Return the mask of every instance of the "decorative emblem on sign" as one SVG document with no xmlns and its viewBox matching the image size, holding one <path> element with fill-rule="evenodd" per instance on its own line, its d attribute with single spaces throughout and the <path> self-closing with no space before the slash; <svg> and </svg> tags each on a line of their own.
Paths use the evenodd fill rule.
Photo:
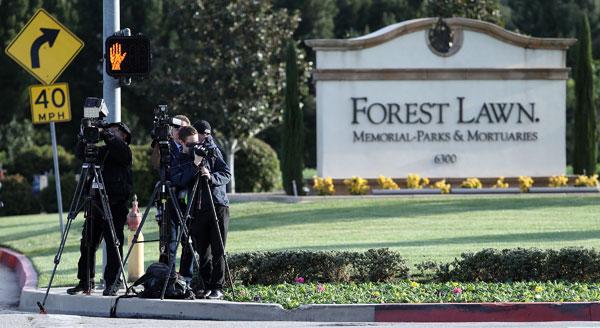
<svg viewBox="0 0 600 328">
<path fill-rule="evenodd" d="M 454 40 L 454 33 L 448 25 L 444 21 L 440 16 L 437 22 L 433 29 L 430 29 L 428 35 L 431 46 L 438 52 L 443 54 L 447 54 L 452 47 Z"/>
</svg>

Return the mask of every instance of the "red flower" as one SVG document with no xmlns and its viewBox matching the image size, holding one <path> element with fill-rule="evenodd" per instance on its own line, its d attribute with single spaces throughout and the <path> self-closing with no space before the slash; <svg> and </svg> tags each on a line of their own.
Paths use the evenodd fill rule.
<svg viewBox="0 0 600 328">
<path fill-rule="evenodd" d="M 318 283 L 316 287 L 316 291 L 319 293 L 321 293 L 325 291 L 325 286 L 323 284 L 319 283 Z"/>
<path fill-rule="evenodd" d="M 301 284 L 305 282 L 305 279 L 302 277 L 296 277 L 294 281 L 295 281 L 295 283 Z"/>
<path fill-rule="evenodd" d="M 456 294 L 454 295 L 458 295 L 462 294 L 463 291 L 462 290 L 460 287 L 455 287 L 454 289 L 453 287 L 452 293 Z"/>
</svg>

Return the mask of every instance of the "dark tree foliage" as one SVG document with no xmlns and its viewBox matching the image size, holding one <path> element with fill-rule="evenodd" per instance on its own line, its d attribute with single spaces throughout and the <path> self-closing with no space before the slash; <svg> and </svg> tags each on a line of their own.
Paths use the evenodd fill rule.
<svg viewBox="0 0 600 328">
<path fill-rule="evenodd" d="M 269 1 L 240 0 L 236 1 L 220 0 L 202 1 L 184 1 L 173 3 L 163 20 L 170 22 L 167 28 L 176 35 L 164 37 L 169 42 L 157 44 L 155 66 L 146 93 L 151 92 L 154 97 L 166 101 L 175 111 L 189 115 L 192 120 L 204 119 L 210 122 L 225 153 L 230 167 L 234 172 L 234 155 L 239 147 L 239 142 L 255 135 L 281 120 L 283 97 L 283 60 L 280 55 L 285 43 L 292 35 L 297 26 L 297 17 L 289 15 L 286 10 L 274 10 Z M 235 184 L 232 179 L 231 187 L 234 191 Z"/>
<path fill-rule="evenodd" d="M 577 47 L 577 62 L 575 74 L 575 95 L 576 102 L 574 132 L 574 150 L 573 169 L 574 173 L 591 175 L 596 173 L 597 153 L 597 118 L 595 102 L 594 83 L 594 79 L 592 67 L 591 38 L 589 25 L 587 16 L 583 16 L 579 29 L 578 35 L 579 43 Z"/>
<path fill-rule="evenodd" d="M 302 188 L 303 186 L 303 155 L 304 151 L 303 147 L 304 135 L 303 116 L 299 101 L 299 91 L 298 82 L 299 78 L 296 51 L 296 47 L 293 41 L 290 41 L 287 46 L 286 53 L 286 75 L 285 98 L 285 105 L 283 117 L 282 136 L 283 143 L 281 153 L 281 163 L 282 181 L 284 189 L 289 196 L 294 193 L 293 183 L 295 180 L 297 194 L 303 194 Z"/>
<path fill-rule="evenodd" d="M 504 25 L 500 10 L 499 0 L 427 0 L 425 7 L 425 15 L 431 17 L 462 17 L 481 20 L 503 26 Z"/>
<path fill-rule="evenodd" d="M 506 27 L 517 32 L 537 37 L 575 37 L 577 34 L 577 28 L 581 20 L 581 14 L 587 14 L 591 28 L 593 53 L 596 57 L 600 55 L 600 36 L 600 10 L 599 1 L 595 0 L 503 0 L 508 8 L 506 15 Z M 573 52 L 569 58 L 569 65 L 573 67 L 575 58 Z"/>
</svg>

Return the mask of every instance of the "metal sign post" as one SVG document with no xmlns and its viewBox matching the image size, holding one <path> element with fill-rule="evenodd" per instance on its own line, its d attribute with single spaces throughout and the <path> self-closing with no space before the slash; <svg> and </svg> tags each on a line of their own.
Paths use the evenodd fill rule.
<svg viewBox="0 0 600 328">
<path fill-rule="evenodd" d="M 59 217 L 61 235 L 64 234 L 63 212 L 62 201 L 61 188 L 59 168 L 58 156 L 56 136 L 55 123 L 50 121 L 50 126 L 52 145 L 53 152 L 54 170 L 55 182 L 57 197 Z"/>
</svg>

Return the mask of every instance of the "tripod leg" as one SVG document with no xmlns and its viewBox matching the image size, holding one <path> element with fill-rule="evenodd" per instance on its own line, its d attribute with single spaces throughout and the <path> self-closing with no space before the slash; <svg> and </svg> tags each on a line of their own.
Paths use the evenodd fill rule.
<svg viewBox="0 0 600 328">
<path fill-rule="evenodd" d="M 184 218 L 185 222 L 182 226 L 182 230 L 186 239 L 188 248 L 192 255 L 194 263 L 196 267 L 200 272 L 200 263 L 198 258 L 198 254 L 191 242 L 191 237 L 189 232 L 187 224 L 191 219 L 191 209 L 193 205 L 193 201 L 196 195 L 199 183 L 200 177 L 199 175 L 195 180 L 189 199 L 190 199 L 187 205 Z M 201 283 L 202 289 L 206 290 L 207 286 L 205 282 L 200 273 L 198 274 Z"/>
<path fill-rule="evenodd" d="M 37 303 L 41 313 L 47 313 L 45 306 L 50 289 L 63 253 L 67 238 L 73 221 L 79 212 L 80 210 L 80 203 L 82 199 L 84 186 L 88 178 L 89 172 L 87 164 L 83 164 L 79 181 L 76 187 L 74 197 L 71 202 L 64 232 L 61 237 L 61 241 L 54 259 L 54 266 L 42 303 L 38 302 Z"/>
<path fill-rule="evenodd" d="M 138 241 L 139 235 L 143 227 L 148 216 L 153 203 L 160 189 L 160 183 L 157 183 L 149 200 L 146 207 L 140 223 L 132 239 L 131 245 L 128 245 L 128 250 L 126 255 L 123 261 L 123 265 L 118 268 L 119 271 L 116 276 L 118 277 L 122 274 L 124 267 L 127 263 L 132 251 L 133 247 Z M 130 290 L 127 288 L 125 294 L 128 295 Z"/>
<path fill-rule="evenodd" d="M 168 274 L 163 285 L 161 293 L 161 300 L 163 299 L 166 292 L 166 288 L 169 282 L 173 269 L 176 264 L 176 250 L 181 240 L 182 233 L 186 228 L 183 224 L 181 210 L 177 201 L 176 195 L 174 194 L 173 190 L 169 187 L 167 182 L 168 197 L 175 211 L 175 217 L 177 218 L 177 222 L 173 222 L 173 218 L 170 218 L 172 225 L 178 224 L 179 228 L 177 232 L 177 237 L 175 247 L 175 251 L 172 257 L 174 258 L 169 257 L 168 263 L 169 269 Z M 168 247 L 168 252 L 171 253 L 170 247 Z M 169 242 L 172 243 L 171 239 Z"/>
<path fill-rule="evenodd" d="M 205 184 L 208 193 L 208 197 L 215 226 L 217 231 L 218 237 L 223 254 L 223 258 L 228 276 L 232 294 L 232 297 L 235 298 L 235 294 L 232 276 L 229 267 L 228 263 L 224 244 L 223 239 L 219 225 L 219 220 L 217 215 L 210 188 L 208 177 L 203 176 L 203 180 Z"/>
<path fill-rule="evenodd" d="M 113 240 L 113 245 L 115 249 L 116 255 L 118 259 L 120 268 L 123 278 L 123 282 L 126 290 L 128 290 L 127 279 L 124 271 L 122 259 L 119 248 L 120 243 L 117 237 L 112 214 L 109 205 L 108 201 L 108 197 L 104 188 L 105 184 L 102 175 L 98 172 L 99 168 L 95 167 L 94 170 L 94 177 L 99 183 L 98 189 L 100 194 L 101 203 L 103 208 L 104 218 L 107 222 L 109 227 L 111 236 Z M 114 281 L 111 287 L 111 291 L 116 292 L 115 290 L 119 277 L 120 276 L 116 276 Z"/>
</svg>

